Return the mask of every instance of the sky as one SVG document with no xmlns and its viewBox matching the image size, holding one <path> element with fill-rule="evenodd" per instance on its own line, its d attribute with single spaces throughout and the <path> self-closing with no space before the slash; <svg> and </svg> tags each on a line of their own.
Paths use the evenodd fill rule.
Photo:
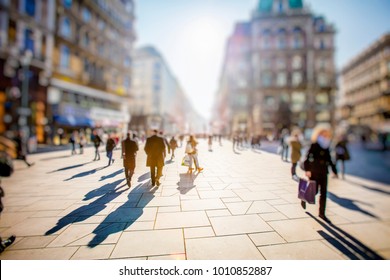
<svg viewBox="0 0 390 280">
<path fill-rule="evenodd" d="M 251 15 L 259 0 L 136 0 L 136 28 L 137 36 L 136 47 L 151 45 L 157 48 L 163 56 L 173 74 L 177 79 L 197 111 L 206 119 L 210 118 L 213 101 L 218 88 L 227 39 L 232 34 L 235 23 L 250 20 Z M 304 0 L 315 14 L 325 16 L 328 22 L 334 24 L 337 30 L 336 39 L 336 65 L 339 69 L 354 57 L 385 33 L 390 31 L 390 0 Z"/>
</svg>

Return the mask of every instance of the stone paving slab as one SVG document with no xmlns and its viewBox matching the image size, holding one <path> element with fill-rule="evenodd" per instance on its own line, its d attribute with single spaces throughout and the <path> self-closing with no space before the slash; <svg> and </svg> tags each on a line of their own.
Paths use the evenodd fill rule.
<svg viewBox="0 0 390 280">
<path fill-rule="evenodd" d="M 244 259 L 390 259 L 390 199 L 387 185 L 347 175 L 346 180 L 329 178 L 327 214 L 334 224 L 327 224 L 318 218 L 318 205 L 308 205 L 306 210 L 302 209 L 297 198 L 297 183 L 290 178 L 290 163 L 282 162 L 278 156 L 264 152 L 259 153 L 244 149 L 238 154 L 233 154 L 230 142 L 224 142 L 211 153 L 207 151 L 207 142 L 200 140 L 199 151 L 200 165 L 205 168 L 202 173 L 186 174 L 186 168 L 181 166 L 184 148 L 178 149 L 176 160 L 168 162 L 164 168 L 161 187 L 151 187 L 149 171 L 145 164 L 146 158 L 141 145 L 131 189 L 125 183 L 122 162 L 119 158 L 119 150 L 114 150 L 115 164 L 108 166 L 102 152 L 102 161 L 93 161 L 94 149 L 88 147 L 83 155 L 70 156 L 70 151 L 63 151 L 32 155 L 28 158 L 37 164 L 27 169 L 21 161 L 15 161 L 15 172 L 12 177 L 1 179 L 6 194 L 4 201 L 5 208 L 0 219 L 0 233 L 3 238 L 14 233 L 17 237 L 16 242 L 0 255 L 0 259 L 127 259 L 131 260 Z M 304 175 L 299 168 L 298 175 Z"/>
</svg>

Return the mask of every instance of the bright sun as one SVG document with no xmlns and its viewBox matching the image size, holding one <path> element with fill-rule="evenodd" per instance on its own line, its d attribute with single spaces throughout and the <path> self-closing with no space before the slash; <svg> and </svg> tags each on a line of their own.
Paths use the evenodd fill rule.
<svg viewBox="0 0 390 280">
<path fill-rule="evenodd" d="M 200 54 L 209 54 L 213 53 L 219 49 L 223 43 L 223 35 L 221 26 L 219 22 L 213 19 L 209 18 L 200 18 L 194 21 L 189 25 L 187 29 L 188 33 L 186 37 L 189 38 L 189 42 L 191 47 L 191 50 Z"/>
</svg>

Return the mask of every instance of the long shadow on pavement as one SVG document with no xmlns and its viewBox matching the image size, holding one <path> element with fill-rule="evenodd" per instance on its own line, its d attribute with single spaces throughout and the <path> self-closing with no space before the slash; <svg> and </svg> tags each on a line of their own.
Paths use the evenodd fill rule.
<svg viewBox="0 0 390 280">
<path fill-rule="evenodd" d="M 356 203 L 356 202 L 361 203 L 367 205 L 372 205 L 370 204 L 365 202 L 354 200 L 349 199 L 340 197 L 331 192 L 328 192 L 328 197 L 333 201 L 341 206 L 342 206 L 353 211 L 357 211 L 374 218 L 378 219 L 379 218 L 375 215 L 359 207 Z"/>
<path fill-rule="evenodd" d="M 123 231 L 130 226 L 142 216 L 144 209 L 151 200 L 153 200 L 155 191 L 159 188 L 152 187 L 149 181 L 136 186 L 128 195 L 128 200 L 122 205 L 109 214 L 93 231 L 95 235 L 92 240 L 88 243 L 88 247 L 93 248 L 100 244 L 106 240 L 108 236 Z"/>
<path fill-rule="evenodd" d="M 58 231 L 68 225 L 74 222 L 78 222 L 83 221 L 97 214 L 106 208 L 108 203 L 118 197 L 122 193 L 127 189 L 117 191 L 127 185 L 125 184 L 116 188 L 124 179 L 122 179 L 106 185 L 101 188 L 104 187 L 106 191 L 104 195 L 87 205 L 84 205 L 74 210 L 70 213 L 60 219 L 54 227 L 46 232 L 45 235 L 49 235 L 54 233 Z M 92 198 L 91 194 L 88 198 Z"/>
<path fill-rule="evenodd" d="M 95 173 L 100 170 L 107 168 L 109 166 L 105 166 L 103 167 L 97 168 L 90 170 L 86 171 L 76 174 L 71 177 L 64 180 L 65 181 L 69 181 L 76 178 L 79 178 L 94 174 Z"/>
<path fill-rule="evenodd" d="M 46 173 L 48 174 L 57 172 L 64 171 L 76 168 L 81 167 L 88 164 L 92 163 L 94 161 L 89 161 L 91 162 L 81 163 L 83 164 L 78 164 L 70 166 L 65 167 L 55 170 L 48 172 Z"/>
<path fill-rule="evenodd" d="M 142 182 L 146 180 L 151 178 L 150 172 L 147 172 L 143 174 L 138 178 L 138 182 Z"/>
<path fill-rule="evenodd" d="M 379 188 L 363 185 L 362 185 L 351 180 L 347 180 L 349 179 L 345 180 L 346 181 L 351 184 L 355 185 L 359 187 L 364 188 L 368 190 L 378 192 L 382 194 L 389 195 L 390 195 L 390 191 L 387 191 Z M 388 185 L 387 187 L 389 187 Z"/>
<path fill-rule="evenodd" d="M 378 254 L 370 248 L 354 237 L 345 231 L 333 224 L 329 224 L 322 221 L 317 218 L 310 213 L 305 212 L 315 220 L 331 234 L 330 235 L 324 231 L 320 230 L 318 232 L 324 239 L 349 258 L 353 260 L 383 260 L 383 257 Z"/>
<path fill-rule="evenodd" d="M 180 180 L 177 184 L 178 186 L 177 190 L 179 190 L 180 194 L 186 195 L 184 194 L 186 194 L 192 189 L 196 187 L 196 186 L 194 183 L 195 180 L 199 174 L 200 173 L 191 173 L 193 174 L 187 173 L 181 173 L 180 176 Z"/>
<path fill-rule="evenodd" d="M 105 176 L 100 176 L 102 177 L 98 180 L 101 181 L 105 180 L 111 178 L 112 178 L 118 175 L 119 175 L 124 172 L 123 168 L 120 169 L 110 174 Z"/>
</svg>

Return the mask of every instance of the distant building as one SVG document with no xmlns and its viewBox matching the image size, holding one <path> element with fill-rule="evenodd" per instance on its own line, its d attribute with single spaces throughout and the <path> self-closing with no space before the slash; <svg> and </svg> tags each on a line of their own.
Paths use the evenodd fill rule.
<svg viewBox="0 0 390 280">
<path fill-rule="evenodd" d="M 340 120 L 345 120 L 351 128 L 363 132 L 368 129 L 378 132 L 390 132 L 390 34 L 385 34 L 366 49 L 364 50 L 343 67 L 341 73 L 340 112 Z"/>
<path fill-rule="evenodd" d="M 336 86 L 334 56 L 334 40 L 335 30 L 333 26 L 327 23 L 324 17 L 314 15 L 300 0 L 260 0 L 249 22 L 237 24 L 233 33 L 227 42 L 225 61 L 216 100 L 229 108 L 221 108 L 214 110 L 220 114 L 213 122 L 224 123 L 227 133 L 238 132 L 249 134 L 276 134 L 284 128 L 290 128 L 298 126 L 304 129 L 314 127 L 317 122 L 334 122 L 334 102 Z"/>
<path fill-rule="evenodd" d="M 153 129 L 163 130 L 167 134 L 175 134 L 189 131 L 191 126 L 193 128 L 200 119 L 194 118 L 195 112 L 190 102 L 182 89 L 180 84 L 172 73 L 162 55 L 153 46 L 147 46 L 137 49 L 134 54 L 133 73 L 132 104 L 130 110 L 132 116 L 130 128 L 140 132 L 147 132 Z"/>
<path fill-rule="evenodd" d="M 128 109 L 130 100 L 131 72 L 132 59 L 131 54 L 135 38 L 134 21 L 134 0 L 22 0 L 18 1 L 0 0 L 0 70 L 1 74 L 0 85 L 0 108 L 4 108 L 6 123 L 0 123 L 0 130 L 15 130 L 19 127 L 17 108 L 21 106 L 20 95 L 17 91 L 22 87 L 23 81 L 18 73 L 21 66 L 19 62 L 26 50 L 30 50 L 33 55 L 29 70 L 29 106 L 32 112 L 28 119 L 32 134 L 37 136 L 38 142 L 49 142 L 54 136 L 59 128 L 67 133 L 75 129 L 99 127 L 109 130 L 122 131 L 126 130 L 130 117 Z"/>
</svg>

